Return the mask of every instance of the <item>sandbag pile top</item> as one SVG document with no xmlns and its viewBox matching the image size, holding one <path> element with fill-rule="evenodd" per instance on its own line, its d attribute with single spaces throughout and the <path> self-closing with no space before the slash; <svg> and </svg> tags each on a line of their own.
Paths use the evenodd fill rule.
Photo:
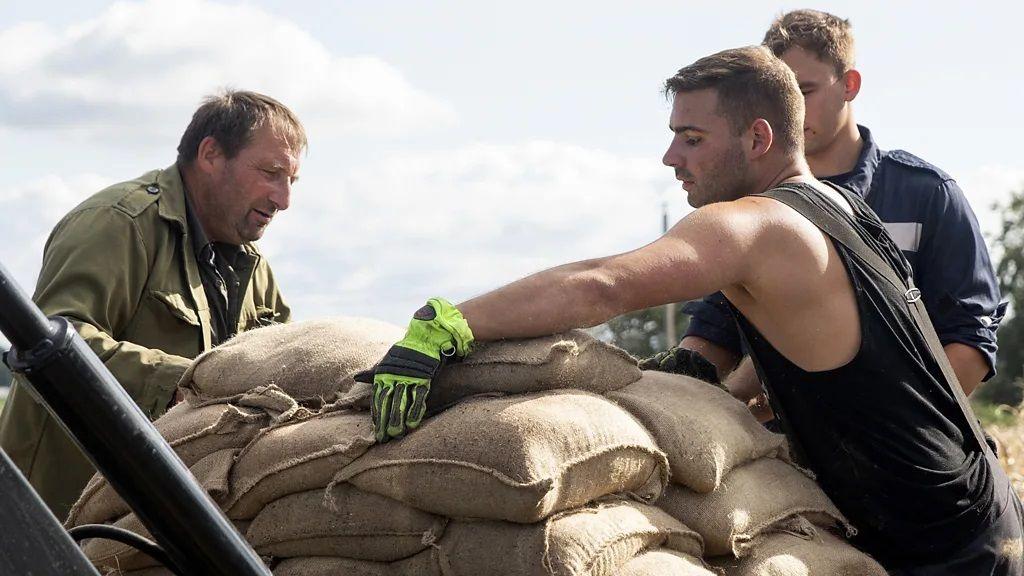
<svg viewBox="0 0 1024 576">
<path fill-rule="evenodd" d="M 640 371 L 631 356 L 580 331 L 536 339 L 482 344 L 464 361 L 450 365 L 433 384 L 428 404 L 432 416 L 407 437 L 376 446 L 366 404 L 367 386 L 354 383 L 351 375 L 370 368 L 402 334 L 401 328 L 366 319 L 335 319 L 270 327 L 248 332 L 197 358 L 180 383 L 188 398 L 155 423 L 210 495 L 277 575 L 351 574 L 373 576 L 508 574 L 514 576 L 712 576 L 711 564 L 728 574 L 799 574 L 782 568 L 799 565 L 815 574 L 853 574 L 859 568 L 874 570 L 872 561 L 828 532 L 851 533 L 852 529 L 814 482 L 788 462 L 784 439 L 761 428 L 744 407 L 720 389 L 691 378 Z M 68 518 L 68 526 L 97 522 L 112 523 L 146 535 L 145 529 L 99 475 L 92 480 Z M 94 540 L 85 544 L 86 556 L 109 574 L 161 574 L 151 559 L 120 545 Z M 817 557 L 833 551 L 841 560 L 823 565 Z M 794 549 L 797 561 L 779 560 Z"/>
<path fill-rule="evenodd" d="M 374 365 L 394 343 L 402 338 L 404 330 L 391 324 L 366 318 L 343 318 L 332 320 L 309 321 L 275 325 L 242 333 L 196 358 L 180 379 L 179 386 L 190 390 L 203 399 L 225 399 L 244 393 L 260 385 L 275 385 L 299 401 L 331 397 L 351 386 L 351 376 Z"/>
</svg>

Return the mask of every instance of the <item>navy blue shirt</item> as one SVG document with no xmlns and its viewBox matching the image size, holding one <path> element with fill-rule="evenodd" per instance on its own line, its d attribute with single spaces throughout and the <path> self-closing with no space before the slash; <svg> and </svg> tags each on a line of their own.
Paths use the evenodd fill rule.
<svg viewBox="0 0 1024 576">
<path fill-rule="evenodd" d="M 887 152 L 878 147 L 867 128 L 858 126 L 863 142 L 861 153 L 853 170 L 844 174 L 818 178 L 842 186 L 861 196 L 879 217 L 912 266 L 915 284 L 921 291 L 929 316 L 943 345 L 959 341 L 982 352 L 990 367 L 986 380 L 993 375 L 997 348 L 995 333 L 1007 305 L 1000 302 L 1000 293 L 988 252 L 975 216 L 957 182 L 940 169 L 903 150 Z M 686 335 L 700 337 L 738 354 L 742 353 L 737 326 L 724 295 L 717 293 L 701 300 L 687 303 L 682 312 L 692 315 Z"/>
</svg>

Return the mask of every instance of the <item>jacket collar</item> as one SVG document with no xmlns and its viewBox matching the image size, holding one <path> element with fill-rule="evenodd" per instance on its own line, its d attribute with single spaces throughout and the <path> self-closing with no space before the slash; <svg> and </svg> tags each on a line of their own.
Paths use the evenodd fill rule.
<svg viewBox="0 0 1024 576">
<path fill-rule="evenodd" d="M 184 184 L 177 164 L 175 163 L 158 173 L 156 185 L 160 188 L 160 199 L 158 213 L 163 218 L 177 223 L 182 231 L 187 230 L 187 218 L 185 192 Z"/>
<path fill-rule="evenodd" d="M 863 142 L 860 154 L 854 169 L 843 176 L 843 185 L 865 199 L 868 197 L 873 179 L 882 158 L 882 152 L 877 145 L 869 129 L 858 124 L 858 128 Z"/>
</svg>

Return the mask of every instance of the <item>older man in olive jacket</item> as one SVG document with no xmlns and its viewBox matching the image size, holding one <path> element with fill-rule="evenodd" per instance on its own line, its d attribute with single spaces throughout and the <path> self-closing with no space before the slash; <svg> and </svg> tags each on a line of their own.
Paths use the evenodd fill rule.
<svg viewBox="0 0 1024 576">
<path fill-rule="evenodd" d="M 298 154 L 306 147 L 305 132 L 296 117 L 279 102 L 254 92 L 231 91 L 207 99 L 195 114 L 180 143 L 177 163 L 105 189 L 76 207 L 57 224 L 46 245 L 34 300 L 46 314 L 65 316 L 150 419 L 162 415 L 176 400 L 176 385 L 192 358 L 241 331 L 288 320 L 291 312 L 282 299 L 269 265 L 253 245 L 277 212 L 288 207 L 290 189 L 298 170 Z M 18 377 L 0 420 L 0 443 L 54 513 L 63 519 L 95 470 L 46 409 L 31 397 Z"/>
</svg>

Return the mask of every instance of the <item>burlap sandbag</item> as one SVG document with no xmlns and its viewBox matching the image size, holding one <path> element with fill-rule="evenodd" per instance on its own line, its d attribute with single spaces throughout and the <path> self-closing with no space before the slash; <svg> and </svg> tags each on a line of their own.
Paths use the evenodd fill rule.
<svg viewBox="0 0 1024 576">
<path fill-rule="evenodd" d="M 88 540 L 83 547 L 83 552 L 95 565 L 111 569 L 119 567 L 128 570 L 157 565 L 153 559 L 134 548 L 113 540 L 96 538 Z M 216 503 L 222 502 L 228 491 L 228 477 L 237 449 L 226 449 L 214 453 L 196 463 L 191 469 L 192 473 Z M 152 540 L 151 535 L 135 514 L 126 512 L 125 516 L 114 522 L 114 526 L 129 530 Z"/>
<path fill-rule="evenodd" d="M 153 570 L 155 574 L 162 574 L 160 565 L 150 557 L 129 546 L 111 540 L 97 539 L 86 540 L 82 550 L 102 574 L 149 574 L 148 570 Z M 153 540 L 152 535 L 133 512 L 114 523 L 114 526 L 132 531 L 147 539 Z M 232 522 L 240 534 L 244 534 L 249 522 Z"/>
<path fill-rule="evenodd" d="M 273 567 L 273 576 L 442 576 L 438 565 L 432 550 L 427 550 L 408 558 L 390 563 L 375 562 L 337 557 L 309 557 L 284 559 Z"/>
<path fill-rule="evenodd" d="M 580 506 L 605 495 L 627 491 L 646 501 L 658 498 L 667 480 L 667 462 L 645 429 L 622 409 L 602 397 L 582 391 L 560 390 L 517 396 L 473 399 L 462 403 L 429 420 L 403 439 L 376 446 L 343 470 L 335 480 L 350 482 L 363 490 L 387 496 L 423 510 L 450 517 L 498 519 L 524 523 L 535 522 L 560 511 Z"/>
<path fill-rule="evenodd" d="M 754 461 L 733 469 L 725 478 L 717 490 L 708 494 L 699 494 L 681 486 L 669 485 L 656 505 L 699 533 L 704 538 L 706 554 L 711 556 L 729 554 L 739 557 L 744 555 L 752 540 L 765 530 L 787 519 L 800 515 L 818 525 L 840 529 L 849 534 L 852 529 L 842 514 L 812 479 L 789 463 L 776 459 L 767 458 Z"/>
<path fill-rule="evenodd" d="M 286 495 L 327 486 L 336 473 L 366 451 L 374 442 L 373 426 L 368 414 L 364 412 L 334 412 L 319 415 L 297 422 L 266 430 L 239 454 L 231 476 L 231 496 L 226 505 L 228 517 L 235 519 L 251 519 L 267 504 Z"/>
<path fill-rule="evenodd" d="M 242 333 L 196 358 L 179 381 L 179 386 L 191 389 L 202 398 L 226 398 L 241 394 L 256 386 L 274 384 L 299 401 L 315 398 L 331 398 L 352 384 L 351 374 L 373 367 L 393 344 L 402 338 L 404 330 L 391 324 L 367 318 L 337 318 L 276 325 Z"/>
<path fill-rule="evenodd" d="M 496 521 L 454 521 L 450 523 L 435 555 L 444 576 L 470 576 L 497 574 L 512 576 L 612 576 L 642 550 L 654 547 L 663 547 L 697 557 L 701 556 L 701 542 L 699 536 L 657 508 L 633 502 L 617 501 L 557 514 L 545 522 L 527 525 Z"/>
<path fill-rule="evenodd" d="M 384 563 L 336 557 L 305 557 L 284 559 L 272 569 L 273 576 L 393 576 L 388 564 Z"/>
<path fill-rule="evenodd" d="M 245 447 L 270 421 L 270 416 L 262 410 L 225 404 L 215 404 L 195 408 L 186 401 L 176 405 L 153 424 L 189 468 L 202 459 L 220 450 Z M 127 504 L 120 498 L 102 475 L 96 474 L 89 481 L 78 500 L 70 511 L 66 524 L 69 528 L 77 525 L 108 522 L 121 517 L 129 511 Z"/>
<path fill-rule="evenodd" d="M 327 493 L 322 488 L 290 495 L 270 503 L 254 518 L 246 533 L 246 538 L 260 555 L 276 557 L 335 556 L 388 563 L 408 557 L 425 549 L 442 535 L 447 520 L 415 509 L 385 497 L 365 492 L 346 484 L 337 484 Z"/>
<path fill-rule="evenodd" d="M 745 405 L 720 388 L 690 377 L 653 371 L 644 371 L 642 378 L 637 382 L 607 395 L 639 419 L 650 431 L 660 448 L 666 452 L 670 463 L 671 481 L 702 493 L 712 492 L 731 468 L 761 457 L 784 455 L 787 449 L 784 436 L 767 431 L 750 413 Z"/>
<path fill-rule="evenodd" d="M 628 562 L 614 574 L 618 576 L 718 576 L 713 572 L 707 569 L 699 558 L 680 552 L 660 548 L 643 552 Z"/>
<path fill-rule="evenodd" d="M 627 352 L 598 340 L 582 331 L 573 330 L 566 333 L 540 338 L 479 343 L 464 360 L 446 365 L 432 385 L 427 407 L 435 412 L 471 395 L 496 392 L 516 394 L 566 388 L 580 389 L 600 393 L 621 388 L 639 379 L 641 374 L 636 362 Z"/>
<path fill-rule="evenodd" d="M 738 560 L 731 557 L 722 557 L 711 560 L 712 564 L 724 570 L 725 576 L 887 576 L 885 569 L 869 556 L 858 550 L 845 541 L 823 530 L 819 530 L 816 537 L 798 536 L 780 532 L 764 535 L 757 540 L 747 556 Z"/>
</svg>

